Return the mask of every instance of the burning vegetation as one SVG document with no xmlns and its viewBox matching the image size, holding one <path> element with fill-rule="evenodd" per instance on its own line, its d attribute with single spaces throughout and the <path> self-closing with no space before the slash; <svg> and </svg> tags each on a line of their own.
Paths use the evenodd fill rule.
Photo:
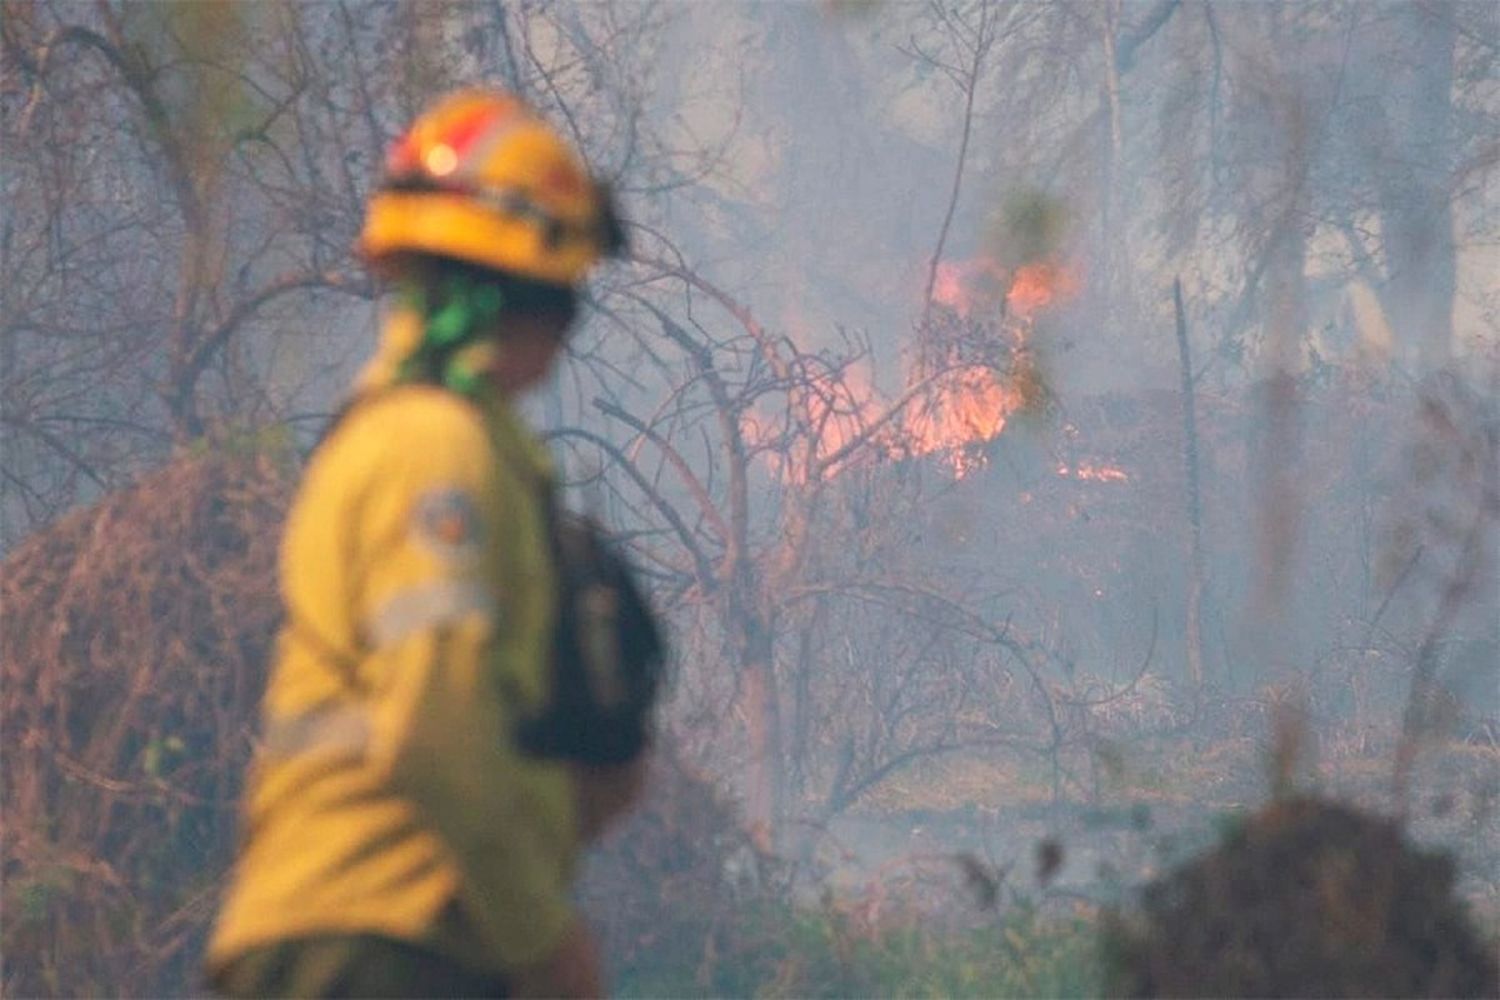
<svg viewBox="0 0 1500 1000">
<path fill-rule="evenodd" d="M 590 314 L 546 409 L 553 445 L 650 580 L 681 650 L 657 797 L 598 857 L 585 890 L 623 980 L 641 994 L 1081 996 L 1101 989 L 1093 932 L 1119 881 L 1150 886 L 1119 926 L 1120 992 L 1495 992 L 1493 940 L 1465 929 L 1455 893 L 1498 927 L 1500 425 L 1493 272 L 1496 27 L 1493 4 L 856 4 L 870 16 L 814 29 L 805 5 L 371 4 L 350 20 L 339 5 L 88 5 L 42 0 L 6 9 L 1 95 L 7 176 L 0 385 L 3 468 L 3 921 L 4 995 L 194 993 L 196 949 L 217 890 L 272 632 L 275 543 L 295 464 L 287 440 L 333 404 L 332 375 L 364 354 L 373 286 L 349 250 L 388 127 L 441 90 L 503 73 L 619 183 L 636 246 L 590 293 Z M 1300 699 L 1315 725 L 1321 798 L 1276 801 L 1195 863 L 1150 854 L 1144 812 L 1156 808 L 1181 833 L 1257 800 L 1264 736 L 1278 707 Z M 927 904 L 957 898 L 952 882 L 900 882 L 901 867 L 949 868 L 951 840 L 984 857 L 985 912 L 952 931 Z M 205 454 L 223 426 L 274 426 L 272 454 Z M 1004 877 L 1039 842 L 1066 847 L 1035 886 Z M 1401 809 L 1400 824 L 1330 799 Z"/>
<path fill-rule="evenodd" d="M 1064 265 L 1049 262 L 1024 265 L 1010 275 L 992 259 L 982 257 L 967 261 L 944 261 L 935 265 L 931 308 L 918 328 L 917 346 L 908 360 L 904 391 L 893 400 L 881 398 L 864 366 L 849 365 L 810 377 L 803 388 L 807 398 L 809 449 L 821 460 L 860 453 L 865 460 L 897 461 L 935 457 L 959 479 L 985 464 L 986 446 L 1000 436 L 1013 414 L 1038 406 L 1040 386 L 1028 343 L 1036 313 L 1075 294 L 1078 285 Z M 751 413 L 744 418 L 746 437 L 761 446 L 775 443 L 768 422 Z M 1091 466 L 1088 473 L 1059 470 L 1059 474 L 1116 482 L 1115 469 L 1095 476 Z M 847 467 L 848 462 L 837 462 L 828 471 Z M 784 471 L 802 467 L 796 462 L 785 465 Z M 784 466 L 767 450 L 777 468 Z"/>
<path fill-rule="evenodd" d="M 969 261 L 938 263 L 931 300 L 937 308 L 929 309 L 920 324 L 907 373 L 908 391 L 916 391 L 916 398 L 903 414 L 899 435 L 889 450 L 900 457 L 943 455 L 958 479 L 985 463 L 986 446 L 1002 433 L 1010 416 L 1042 406 L 1042 389 L 1032 346 L 1033 324 L 1040 309 L 1059 304 L 1078 290 L 1071 272 L 1061 263 L 1046 261 L 1025 264 L 1008 273 L 997 261 L 983 256 Z"/>
</svg>

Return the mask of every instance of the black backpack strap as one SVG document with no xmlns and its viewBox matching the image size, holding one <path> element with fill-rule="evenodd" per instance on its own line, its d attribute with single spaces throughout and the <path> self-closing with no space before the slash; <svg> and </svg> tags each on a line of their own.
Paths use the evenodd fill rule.
<svg viewBox="0 0 1500 1000">
<path fill-rule="evenodd" d="M 558 605 L 552 648 L 551 693 L 542 713 L 519 722 L 517 738 L 522 749 L 535 756 L 599 764 L 620 764 L 636 758 L 649 742 L 666 648 L 654 613 L 636 584 L 629 564 L 608 545 L 598 527 L 586 519 L 564 513 L 550 484 L 543 491 L 544 522 L 557 573 Z"/>
</svg>

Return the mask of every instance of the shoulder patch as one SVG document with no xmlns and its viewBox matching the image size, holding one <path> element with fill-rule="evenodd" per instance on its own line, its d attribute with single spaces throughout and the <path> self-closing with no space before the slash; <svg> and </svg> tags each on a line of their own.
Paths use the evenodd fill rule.
<svg viewBox="0 0 1500 1000">
<path fill-rule="evenodd" d="M 470 494 L 456 487 L 441 487 L 426 492 L 418 499 L 414 513 L 413 536 L 421 546 L 446 562 L 465 562 L 477 559 L 480 552 L 482 529 L 477 504 Z"/>
</svg>

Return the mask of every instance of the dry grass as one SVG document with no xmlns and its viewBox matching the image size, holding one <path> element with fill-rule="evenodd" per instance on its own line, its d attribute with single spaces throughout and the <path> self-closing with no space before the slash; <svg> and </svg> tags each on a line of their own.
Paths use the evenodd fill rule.
<svg viewBox="0 0 1500 1000">
<path fill-rule="evenodd" d="M 68 516 L 19 547 L 4 563 L 1 723 L 4 731 L 4 991 L 7 995 L 166 993 L 185 986 L 232 842 L 234 809 L 249 750 L 269 646 L 280 616 L 273 567 L 291 478 L 269 457 L 184 457 L 96 505 Z"/>
<path fill-rule="evenodd" d="M 922 760 L 891 775 L 869 791 L 860 801 L 860 811 L 876 814 L 912 812 L 951 812 L 973 808 L 987 812 L 1050 801 L 1051 792 L 1045 768 L 1032 758 L 954 754 Z"/>
</svg>

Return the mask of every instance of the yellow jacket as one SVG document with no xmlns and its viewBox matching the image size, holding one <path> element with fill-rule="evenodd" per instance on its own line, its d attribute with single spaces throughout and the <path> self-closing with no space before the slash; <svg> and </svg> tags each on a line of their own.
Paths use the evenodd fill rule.
<svg viewBox="0 0 1500 1000">
<path fill-rule="evenodd" d="M 549 473 L 545 453 L 500 399 L 476 405 L 440 388 L 412 385 L 381 389 L 356 406 L 314 456 L 290 515 L 282 555 L 282 585 L 288 613 L 263 708 L 264 734 L 250 777 L 242 848 L 208 952 L 210 973 L 254 945 L 323 932 L 377 933 L 424 944 L 478 968 L 502 971 L 545 958 L 572 916 L 566 895 L 578 846 L 571 781 L 563 765 L 519 757 L 508 734 L 516 715 L 537 709 L 544 699 L 556 599 L 541 493 Z M 382 380 L 379 358 L 365 379 L 366 389 Z"/>
</svg>

